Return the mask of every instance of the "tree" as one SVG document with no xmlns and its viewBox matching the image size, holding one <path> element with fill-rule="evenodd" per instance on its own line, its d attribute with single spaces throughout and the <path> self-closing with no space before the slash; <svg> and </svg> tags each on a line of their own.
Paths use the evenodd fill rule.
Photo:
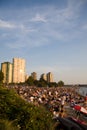
<svg viewBox="0 0 87 130">
<path fill-rule="evenodd" d="M 45 80 L 41 77 L 38 84 L 38 87 L 46 87 L 47 85 L 47 81 Z"/>
<path fill-rule="evenodd" d="M 60 87 L 64 86 L 64 82 L 60 80 L 58 83 L 59 88 Z"/>
<path fill-rule="evenodd" d="M 38 86 L 39 82 L 38 80 L 34 80 L 34 85 L 37 86 Z"/>
<path fill-rule="evenodd" d="M 2 71 L 0 69 L 0 83 L 2 83 L 4 78 L 4 75 Z"/>
<path fill-rule="evenodd" d="M 48 84 L 50 88 L 51 87 L 57 87 L 59 85 L 55 82 L 52 82 Z"/>
<path fill-rule="evenodd" d="M 32 76 L 31 76 L 27 79 L 26 83 L 30 86 L 33 86 L 34 84 L 34 80 Z"/>
</svg>

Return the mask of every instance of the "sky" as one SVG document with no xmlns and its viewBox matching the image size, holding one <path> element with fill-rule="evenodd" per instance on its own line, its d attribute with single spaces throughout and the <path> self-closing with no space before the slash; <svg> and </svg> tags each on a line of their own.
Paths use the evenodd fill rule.
<svg viewBox="0 0 87 130">
<path fill-rule="evenodd" d="M 0 0 L 0 63 L 7 62 L 5 61 L 12 62 L 13 57 L 24 58 L 26 61 L 26 73 L 30 76 L 32 72 L 36 72 L 39 80 L 41 74 L 44 73 L 52 72 L 54 77 L 54 81 L 57 82 L 61 80 L 66 84 L 87 84 L 87 0 L 13 0 Z"/>
</svg>

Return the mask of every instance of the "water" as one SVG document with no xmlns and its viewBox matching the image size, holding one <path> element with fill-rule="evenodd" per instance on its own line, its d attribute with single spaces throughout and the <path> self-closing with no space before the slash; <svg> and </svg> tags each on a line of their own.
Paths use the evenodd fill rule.
<svg viewBox="0 0 87 130">
<path fill-rule="evenodd" d="M 84 96 L 87 94 L 87 87 L 79 87 L 79 93 Z"/>
</svg>

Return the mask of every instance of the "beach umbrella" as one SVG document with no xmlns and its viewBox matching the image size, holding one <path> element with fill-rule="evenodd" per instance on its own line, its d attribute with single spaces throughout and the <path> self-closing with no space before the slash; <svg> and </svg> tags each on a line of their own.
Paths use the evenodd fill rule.
<svg viewBox="0 0 87 130">
<path fill-rule="evenodd" d="M 75 105 L 74 108 L 76 110 L 81 112 L 85 114 L 87 114 L 87 110 L 83 107 L 79 105 Z"/>
</svg>

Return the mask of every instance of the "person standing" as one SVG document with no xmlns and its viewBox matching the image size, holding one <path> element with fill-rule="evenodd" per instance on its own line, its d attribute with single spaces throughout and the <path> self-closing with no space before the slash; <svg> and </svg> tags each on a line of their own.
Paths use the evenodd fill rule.
<svg viewBox="0 0 87 130">
<path fill-rule="evenodd" d="M 64 94 L 61 98 L 61 110 L 64 110 L 64 108 L 66 97 Z"/>
</svg>

